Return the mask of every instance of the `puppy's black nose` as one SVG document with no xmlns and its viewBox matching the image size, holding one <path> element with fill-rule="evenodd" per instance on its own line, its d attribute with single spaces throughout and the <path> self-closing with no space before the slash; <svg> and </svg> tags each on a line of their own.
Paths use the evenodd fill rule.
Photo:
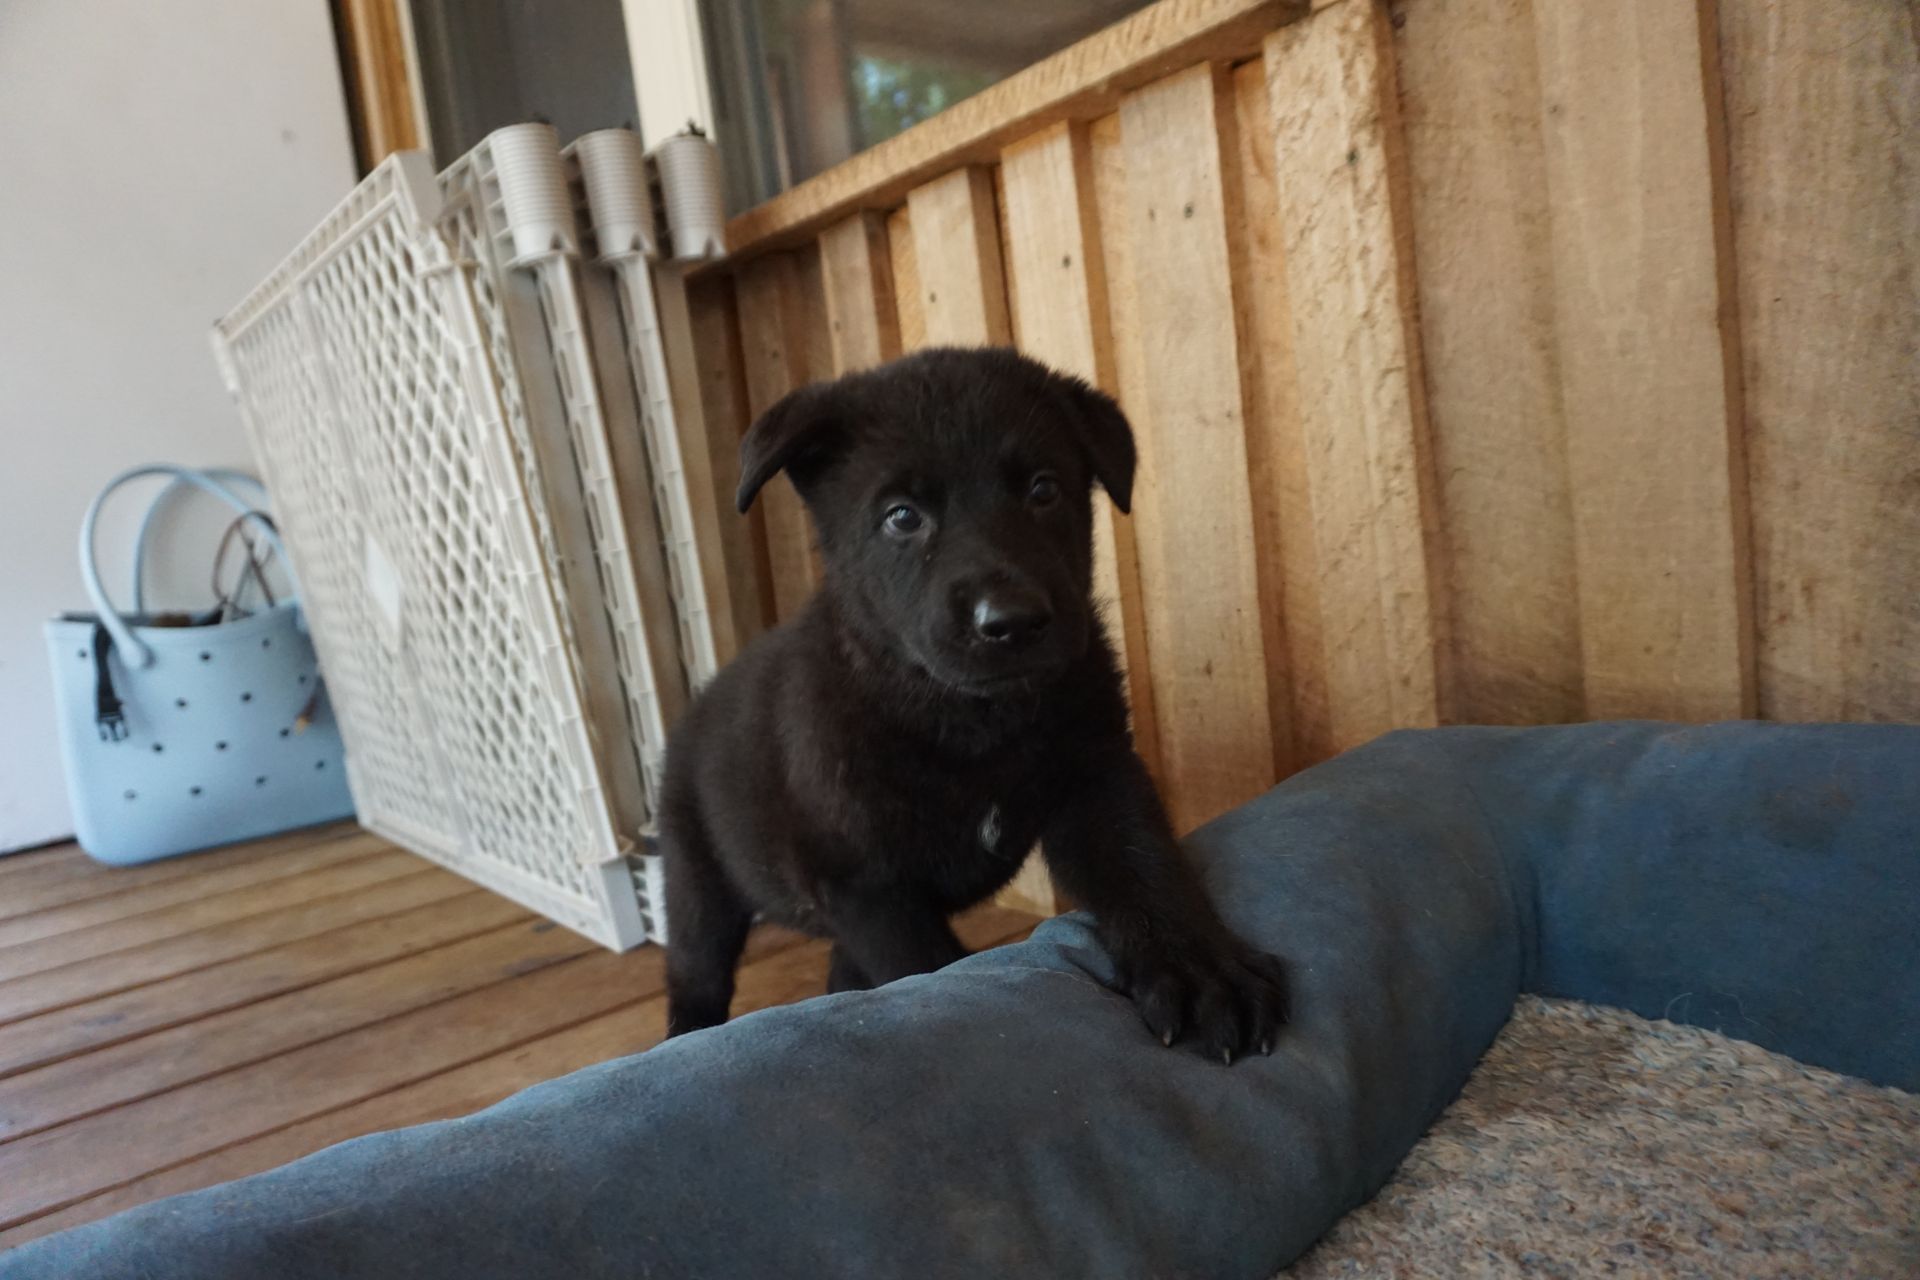
<svg viewBox="0 0 1920 1280">
<path fill-rule="evenodd" d="M 1045 631 L 1053 617 L 1044 599 L 1032 592 L 1013 587 L 990 587 L 974 601 L 971 617 L 974 633 L 981 640 L 992 644 L 1018 647 L 1034 641 Z"/>
</svg>

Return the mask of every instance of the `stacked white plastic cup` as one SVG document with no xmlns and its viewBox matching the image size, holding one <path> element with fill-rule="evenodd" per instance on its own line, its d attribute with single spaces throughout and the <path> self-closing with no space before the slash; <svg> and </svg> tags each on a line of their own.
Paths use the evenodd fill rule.
<svg viewBox="0 0 1920 1280">
<path fill-rule="evenodd" d="M 654 152 L 665 200 L 673 255 L 678 260 L 703 259 L 725 255 L 724 206 L 719 158 L 710 140 L 697 133 L 682 133 L 663 142 Z"/>
<path fill-rule="evenodd" d="M 541 122 L 508 126 L 490 133 L 487 140 L 501 192 L 516 258 L 526 258 L 556 250 L 577 251 L 577 239 L 571 200 L 554 128 Z"/>
<path fill-rule="evenodd" d="M 582 136 L 574 144 L 601 257 L 610 257 L 636 252 L 650 257 L 654 255 L 654 214 L 649 191 L 644 146 L 640 137 L 628 129 L 599 130 Z"/>
</svg>

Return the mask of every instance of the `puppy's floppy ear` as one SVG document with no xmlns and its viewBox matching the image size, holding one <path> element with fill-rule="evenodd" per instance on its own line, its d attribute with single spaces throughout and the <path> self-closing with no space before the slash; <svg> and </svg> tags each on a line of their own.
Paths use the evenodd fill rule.
<svg viewBox="0 0 1920 1280">
<path fill-rule="evenodd" d="M 834 383 L 816 383 L 789 393 L 763 414 L 741 440 L 741 477 L 736 496 L 737 510 L 745 513 L 762 487 L 775 475 L 785 469 L 796 479 L 812 462 L 824 456 L 840 434 L 839 405 Z"/>
<path fill-rule="evenodd" d="M 1055 386 L 1066 401 L 1073 422 L 1093 473 L 1121 513 L 1130 513 L 1131 493 L 1137 458 L 1131 427 L 1119 406 L 1111 397 L 1078 378 L 1055 374 Z"/>
</svg>

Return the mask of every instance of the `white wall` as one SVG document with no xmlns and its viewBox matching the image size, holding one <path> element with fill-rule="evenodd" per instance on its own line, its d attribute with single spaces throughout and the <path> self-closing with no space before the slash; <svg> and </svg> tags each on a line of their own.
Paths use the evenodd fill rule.
<svg viewBox="0 0 1920 1280">
<path fill-rule="evenodd" d="M 99 484 L 119 468 L 150 460 L 250 466 L 244 435 L 209 352 L 207 330 L 348 190 L 355 174 L 327 0 L 0 0 L 0 851 L 28 846 L 70 834 L 41 626 L 56 611 L 85 607 L 74 552 L 78 519 Z M 157 603 L 204 605 L 211 548 L 184 522 L 148 583 Z M 111 585 L 124 581 L 125 558 L 102 556 Z M 103 547 L 125 539 L 126 520 L 105 531 Z"/>
</svg>

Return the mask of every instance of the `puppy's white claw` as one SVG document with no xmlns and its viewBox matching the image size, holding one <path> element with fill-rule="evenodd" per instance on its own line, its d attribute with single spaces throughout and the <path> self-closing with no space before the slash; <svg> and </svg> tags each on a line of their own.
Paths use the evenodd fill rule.
<svg viewBox="0 0 1920 1280">
<path fill-rule="evenodd" d="M 1231 1050 L 1223 1050 L 1222 1055 L 1223 1065 L 1231 1066 L 1233 1060 Z"/>
<path fill-rule="evenodd" d="M 1162 1033 L 1161 1039 L 1163 1046 L 1171 1047 L 1174 1038 L 1172 1030 L 1168 1030 Z"/>
</svg>

